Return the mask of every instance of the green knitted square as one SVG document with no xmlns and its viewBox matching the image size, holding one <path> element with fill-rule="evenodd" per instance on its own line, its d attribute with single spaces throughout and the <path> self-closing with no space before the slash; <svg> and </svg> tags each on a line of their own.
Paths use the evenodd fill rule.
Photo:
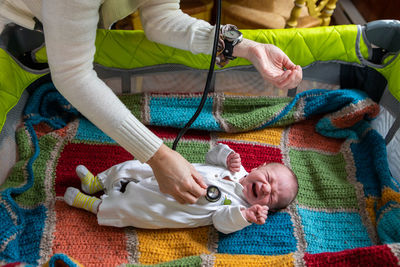
<svg viewBox="0 0 400 267">
<path fill-rule="evenodd" d="M 181 266 L 192 267 L 196 267 L 205 266 L 203 265 L 201 257 L 197 256 L 188 256 L 190 257 L 185 257 L 180 259 L 167 262 L 158 264 L 151 265 L 149 266 L 160 267 L 176 267 Z M 129 267 L 135 267 L 148 266 L 150 265 L 134 264 L 127 264 L 124 266 Z"/>
<path fill-rule="evenodd" d="M 33 164 L 33 176 L 34 174 L 33 185 L 24 194 L 16 195 L 15 198 L 18 203 L 27 207 L 31 207 L 44 203 L 46 196 L 46 186 L 54 186 L 52 185 L 46 185 L 45 180 L 53 181 L 55 177 L 49 178 L 45 177 L 49 175 L 54 175 L 53 169 L 50 169 L 49 164 L 55 160 L 52 152 L 57 142 L 55 138 L 49 135 L 44 135 L 39 140 L 40 152 Z M 19 187 L 27 181 L 28 172 L 26 170 L 26 160 L 21 160 L 16 164 L 6 182 L 4 185 L 5 188 L 12 187 Z M 53 191 L 53 188 L 48 188 L 48 191 Z"/>
<path fill-rule="evenodd" d="M 206 153 L 210 150 L 210 143 L 208 142 L 194 141 L 189 141 L 181 140 L 178 145 L 176 151 L 180 153 L 187 160 L 192 163 L 205 163 L 205 157 Z M 164 142 L 167 146 L 172 147 L 173 142 L 171 141 L 164 141 Z"/>
<path fill-rule="evenodd" d="M 345 160 L 341 154 L 331 155 L 322 154 L 317 152 L 309 151 L 302 151 L 291 149 L 289 152 L 291 166 L 298 178 L 299 182 L 299 192 L 297 198 L 299 204 L 308 206 L 314 208 L 358 208 L 358 204 L 354 186 L 349 183 Z"/>
<path fill-rule="evenodd" d="M 143 94 L 133 94 L 135 95 L 130 94 L 128 95 L 120 95 L 119 98 L 126 106 L 132 113 L 134 116 L 140 120 L 141 120 L 142 116 L 142 102 Z"/>
<path fill-rule="evenodd" d="M 16 141 L 18 145 L 18 155 L 19 159 L 13 167 L 10 174 L 3 184 L 0 186 L 0 190 L 8 188 L 16 187 L 20 187 L 26 182 L 25 167 L 26 163 L 25 160 L 32 156 L 33 153 L 30 140 L 30 137 L 25 129 L 22 127 L 16 130 Z"/>
<path fill-rule="evenodd" d="M 223 104 L 223 108 L 221 116 L 231 127 L 237 130 L 247 130 L 257 128 L 264 124 L 265 122 L 270 120 L 284 108 L 292 98 L 270 98 L 260 97 L 256 98 L 242 97 L 234 97 L 232 98 L 226 97 Z M 293 118 L 293 112 L 291 111 L 279 121 L 279 125 L 285 125 L 294 121 Z"/>
</svg>

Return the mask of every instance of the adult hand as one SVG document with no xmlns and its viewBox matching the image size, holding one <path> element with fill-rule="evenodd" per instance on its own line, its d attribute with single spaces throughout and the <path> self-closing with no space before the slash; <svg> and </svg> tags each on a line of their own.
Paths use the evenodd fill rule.
<svg viewBox="0 0 400 267">
<path fill-rule="evenodd" d="M 207 186 L 204 182 L 202 177 L 187 160 L 182 157 L 178 152 L 174 151 L 163 144 L 150 160 L 147 162 L 151 167 L 159 185 L 160 191 L 172 195 L 180 204 L 188 203 L 192 204 L 196 202 L 198 198 L 205 195 Z"/>
<path fill-rule="evenodd" d="M 279 88 L 286 89 L 294 88 L 302 81 L 302 69 L 299 65 L 295 65 L 283 51 L 275 45 L 259 43 L 248 39 L 244 39 L 240 44 L 236 45 L 233 51 L 233 55 L 236 56 L 245 58 L 252 62 L 263 78 Z"/>
</svg>

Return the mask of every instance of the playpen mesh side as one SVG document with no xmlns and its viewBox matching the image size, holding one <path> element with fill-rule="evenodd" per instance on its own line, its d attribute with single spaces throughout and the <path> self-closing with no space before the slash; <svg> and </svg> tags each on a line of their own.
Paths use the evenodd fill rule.
<svg viewBox="0 0 400 267">
<path fill-rule="evenodd" d="M 185 92 L 198 93 L 203 93 L 208 71 L 204 70 L 194 69 L 185 66 L 169 65 L 158 66 L 129 70 L 124 70 L 108 68 L 98 65 L 96 65 L 95 69 L 102 80 L 118 94 L 125 93 L 140 93 L 144 92 L 173 93 Z M 228 70 L 217 70 L 214 74 L 212 85 L 212 91 L 217 92 L 244 93 L 267 96 L 284 96 L 301 92 L 312 88 L 339 89 L 339 79 L 324 80 L 323 78 L 308 77 L 306 76 L 294 92 L 280 89 L 270 83 L 264 81 L 257 71 L 250 66 L 232 68 Z"/>
<path fill-rule="evenodd" d="M 246 37 L 263 42 L 273 43 L 279 46 L 297 63 L 302 62 L 304 73 L 304 81 L 296 88 L 285 92 L 262 80 L 256 70 L 244 60 L 240 59 L 233 61 L 228 69 L 217 69 L 212 86 L 213 92 L 225 92 L 272 96 L 293 96 L 297 93 L 313 88 L 336 89 L 340 87 L 339 73 L 341 64 L 358 65 L 368 59 L 369 48 L 364 39 L 360 38 L 361 33 L 360 28 L 353 25 L 312 29 L 244 31 Z M 205 55 L 192 55 L 188 56 L 188 52 L 170 48 L 144 40 L 143 32 L 111 32 L 99 29 L 96 44 L 98 48 L 95 60 L 105 65 L 96 64 L 95 67 L 100 77 L 118 94 L 149 92 L 188 92 L 199 93 L 203 91 L 207 74 L 209 58 Z M 137 49 L 144 52 L 135 60 L 122 60 L 125 58 L 112 56 L 119 51 L 116 47 L 121 40 L 132 43 L 131 49 L 136 49 L 139 43 L 142 43 L 141 49 Z M 38 62 L 46 62 L 45 48 L 40 48 L 32 54 Z M 325 36 L 324 42 L 309 42 L 314 36 Z M 155 58 L 147 59 L 143 56 L 149 49 Z M 126 69 L 128 63 L 143 67 Z M 159 60 L 166 60 L 169 64 L 159 65 Z M 298 54 L 299 49 L 302 49 L 302 59 Z M 188 67 L 178 62 L 184 62 L 192 67 Z M 389 120 L 392 125 L 397 119 Z M 384 136 L 389 132 L 381 131 Z M 399 114 L 392 114 L 395 119 Z M 393 145 L 396 141 L 387 143 Z M 399 136 L 391 139 L 398 140 Z M 331 48 L 334 43 L 336 48 Z M 119 66 L 113 68 L 113 64 Z"/>
</svg>

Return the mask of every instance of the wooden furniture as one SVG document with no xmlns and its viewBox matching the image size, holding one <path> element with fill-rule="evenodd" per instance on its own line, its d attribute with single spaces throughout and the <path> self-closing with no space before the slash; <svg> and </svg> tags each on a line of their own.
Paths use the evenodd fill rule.
<svg viewBox="0 0 400 267">
<path fill-rule="evenodd" d="M 325 25 L 329 25 L 331 16 L 336 6 L 337 0 L 223 0 L 222 9 L 222 24 L 232 23 L 243 29 L 283 28 L 298 27 L 312 27 Z"/>
<path fill-rule="evenodd" d="M 301 27 L 310 27 L 305 23 L 299 23 L 302 8 L 306 5 L 309 15 L 301 18 L 301 19 L 305 20 L 308 18 L 318 19 L 316 20 L 320 22 L 316 26 L 329 26 L 331 17 L 336 7 L 337 0 L 295 0 L 294 8 L 292 9 L 290 18 L 287 20 L 286 25 L 287 28 L 293 28 L 298 26 Z"/>
<path fill-rule="evenodd" d="M 393 19 L 400 20 L 400 0 L 387 0 L 383 1 L 379 0 L 352 0 L 353 4 L 360 12 L 367 22 L 375 20 L 386 19 Z"/>
<path fill-rule="evenodd" d="M 290 28 L 297 27 L 302 28 L 329 25 L 338 0 L 222 0 L 221 24 L 233 24 L 242 29 L 257 29 Z M 215 13 L 213 0 L 181 0 L 180 4 L 182 11 L 194 17 L 208 21 L 213 23 L 213 17 Z M 126 18 L 118 22 L 115 27 L 117 29 L 143 29 L 138 11 Z"/>
</svg>

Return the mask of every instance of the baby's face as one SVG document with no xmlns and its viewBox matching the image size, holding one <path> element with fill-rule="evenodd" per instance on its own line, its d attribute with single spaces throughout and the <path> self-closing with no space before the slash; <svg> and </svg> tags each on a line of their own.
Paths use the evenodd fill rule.
<svg viewBox="0 0 400 267">
<path fill-rule="evenodd" d="M 294 198 L 297 191 L 296 183 L 292 174 L 288 168 L 282 164 L 272 163 L 273 164 L 264 165 L 252 170 L 248 175 L 243 178 L 240 182 L 244 188 L 243 192 L 248 202 L 252 205 L 256 204 L 265 205 L 272 209 L 285 206 Z"/>
</svg>

